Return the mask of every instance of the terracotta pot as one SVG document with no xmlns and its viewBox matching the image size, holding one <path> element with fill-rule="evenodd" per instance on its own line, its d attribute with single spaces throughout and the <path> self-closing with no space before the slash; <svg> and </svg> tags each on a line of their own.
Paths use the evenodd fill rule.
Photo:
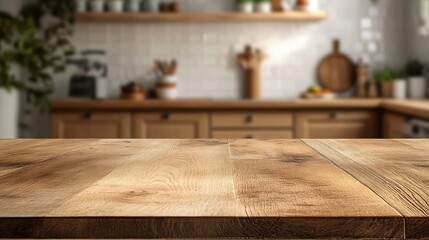
<svg viewBox="0 0 429 240">
<path fill-rule="evenodd" d="M 381 83 L 381 96 L 384 98 L 393 98 L 393 82 L 383 82 L 385 83 Z"/>
</svg>

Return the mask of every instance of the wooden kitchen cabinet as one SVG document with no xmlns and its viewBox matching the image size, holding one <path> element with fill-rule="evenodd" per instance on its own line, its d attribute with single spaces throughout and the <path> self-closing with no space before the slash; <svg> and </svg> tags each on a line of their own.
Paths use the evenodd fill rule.
<svg viewBox="0 0 429 240">
<path fill-rule="evenodd" d="M 51 137 L 54 138 L 131 138 L 131 113 L 114 112 L 110 113 L 100 112 L 71 112 L 69 113 L 53 113 L 51 116 Z"/>
<path fill-rule="evenodd" d="M 137 138 L 164 139 L 182 139 L 205 138 L 209 138 L 209 120 L 208 113 L 192 113 L 170 112 L 158 112 L 154 113 L 139 113 L 134 115 L 133 120 L 133 136 Z"/>
<path fill-rule="evenodd" d="M 385 113 L 383 116 L 383 137 L 392 139 L 393 138 L 403 138 L 404 136 L 404 132 L 405 122 L 406 120 L 404 115 L 397 114 L 393 113 Z"/>
<path fill-rule="evenodd" d="M 349 138 L 375 138 L 379 137 L 377 112 L 369 111 L 311 111 L 307 112 L 297 112 L 295 118 L 295 134 L 297 138 L 307 138 L 328 139 L 332 138 L 335 139 L 342 138 L 346 139 Z"/>
<path fill-rule="evenodd" d="M 214 130 L 212 133 L 212 137 L 218 139 L 291 139 L 293 138 L 293 134 L 292 130 Z"/>
<path fill-rule="evenodd" d="M 290 112 L 284 112 L 259 111 L 255 112 L 216 112 L 212 114 L 212 127 L 217 128 L 289 128 L 293 126 L 293 114 Z"/>
</svg>

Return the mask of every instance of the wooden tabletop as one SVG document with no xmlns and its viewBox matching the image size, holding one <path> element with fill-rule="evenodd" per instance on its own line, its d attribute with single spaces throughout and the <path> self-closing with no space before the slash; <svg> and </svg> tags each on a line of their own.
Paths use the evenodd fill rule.
<svg viewBox="0 0 429 240">
<path fill-rule="evenodd" d="M 0 238 L 234 238 L 389 238 L 410 239 L 429 238 L 429 140 L 0 140 Z"/>
</svg>

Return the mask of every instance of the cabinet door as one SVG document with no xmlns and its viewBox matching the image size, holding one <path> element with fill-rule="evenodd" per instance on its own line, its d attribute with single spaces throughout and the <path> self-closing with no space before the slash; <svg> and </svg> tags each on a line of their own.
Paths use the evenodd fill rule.
<svg viewBox="0 0 429 240">
<path fill-rule="evenodd" d="M 402 138 L 404 137 L 405 117 L 402 115 L 391 113 L 385 113 L 383 117 L 383 134 L 384 138 Z"/>
<path fill-rule="evenodd" d="M 209 138 L 209 126 L 208 113 L 177 113 L 165 112 L 163 113 L 160 112 L 156 113 L 147 113 L 135 114 L 133 122 L 134 122 L 133 135 L 136 138 L 165 139 L 182 139 L 205 138 Z"/>
<path fill-rule="evenodd" d="M 300 112 L 296 114 L 296 138 L 303 138 L 332 139 L 339 138 L 379 138 L 377 113 L 373 112 L 359 111 L 316 111 L 314 112 Z"/>
<path fill-rule="evenodd" d="M 111 113 L 89 112 L 74 112 L 72 113 L 53 113 L 51 116 L 51 136 L 54 138 L 131 138 L 131 115 L 127 113 Z"/>
</svg>

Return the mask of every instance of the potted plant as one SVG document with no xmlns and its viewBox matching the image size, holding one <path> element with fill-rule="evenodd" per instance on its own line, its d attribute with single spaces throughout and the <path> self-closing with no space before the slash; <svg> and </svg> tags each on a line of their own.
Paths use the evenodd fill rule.
<svg viewBox="0 0 429 240">
<path fill-rule="evenodd" d="M 394 71 L 388 67 L 385 67 L 385 68 L 375 73 L 374 76 L 375 80 L 379 83 L 381 91 L 381 96 L 384 98 L 392 98 L 393 94 L 393 81 L 396 77 Z"/>
<path fill-rule="evenodd" d="M 50 105 L 49 96 L 53 91 L 53 74 L 64 71 L 67 56 L 73 55 L 74 50 L 68 38 L 72 32 L 72 25 L 74 21 L 75 1 L 37 0 L 26 4 L 16 17 L 0 10 L 0 113 L 2 117 L 0 123 L 0 138 L 16 138 L 18 133 L 19 96 L 21 92 L 32 108 L 24 109 L 24 113 L 29 113 L 34 107 L 42 112 L 48 110 Z M 44 20 L 49 16 L 50 22 Z"/>
<path fill-rule="evenodd" d="M 237 1 L 239 12 L 246 13 L 252 13 L 254 10 L 254 0 L 239 0 Z"/>
<path fill-rule="evenodd" d="M 424 76 L 424 67 L 422 63 L 418 60 L 412 60 L 407 63 L 406 67 L 406 71 L 409 78 L 409 88 L 410 92 L 409 93 L 411 98 L 420 99 L 425 98 L 426 92 L 426 80 Z"/>
<path fill-rule="evenodd" d="M 270 13 L 272 10 L 272 5 L 271 0 L 255 0 L 255 3 L 256 11 L 262 13 Z"/>
<path fill-rule="evenodd" d="M 393 82 L 393 97 L 396 99 L 405 99 L 407 96 L 407 74 L 405 69 L 400 69 L 402 70 L 398 70 L 395 75 L 396 77 Z"/>
</svg>

